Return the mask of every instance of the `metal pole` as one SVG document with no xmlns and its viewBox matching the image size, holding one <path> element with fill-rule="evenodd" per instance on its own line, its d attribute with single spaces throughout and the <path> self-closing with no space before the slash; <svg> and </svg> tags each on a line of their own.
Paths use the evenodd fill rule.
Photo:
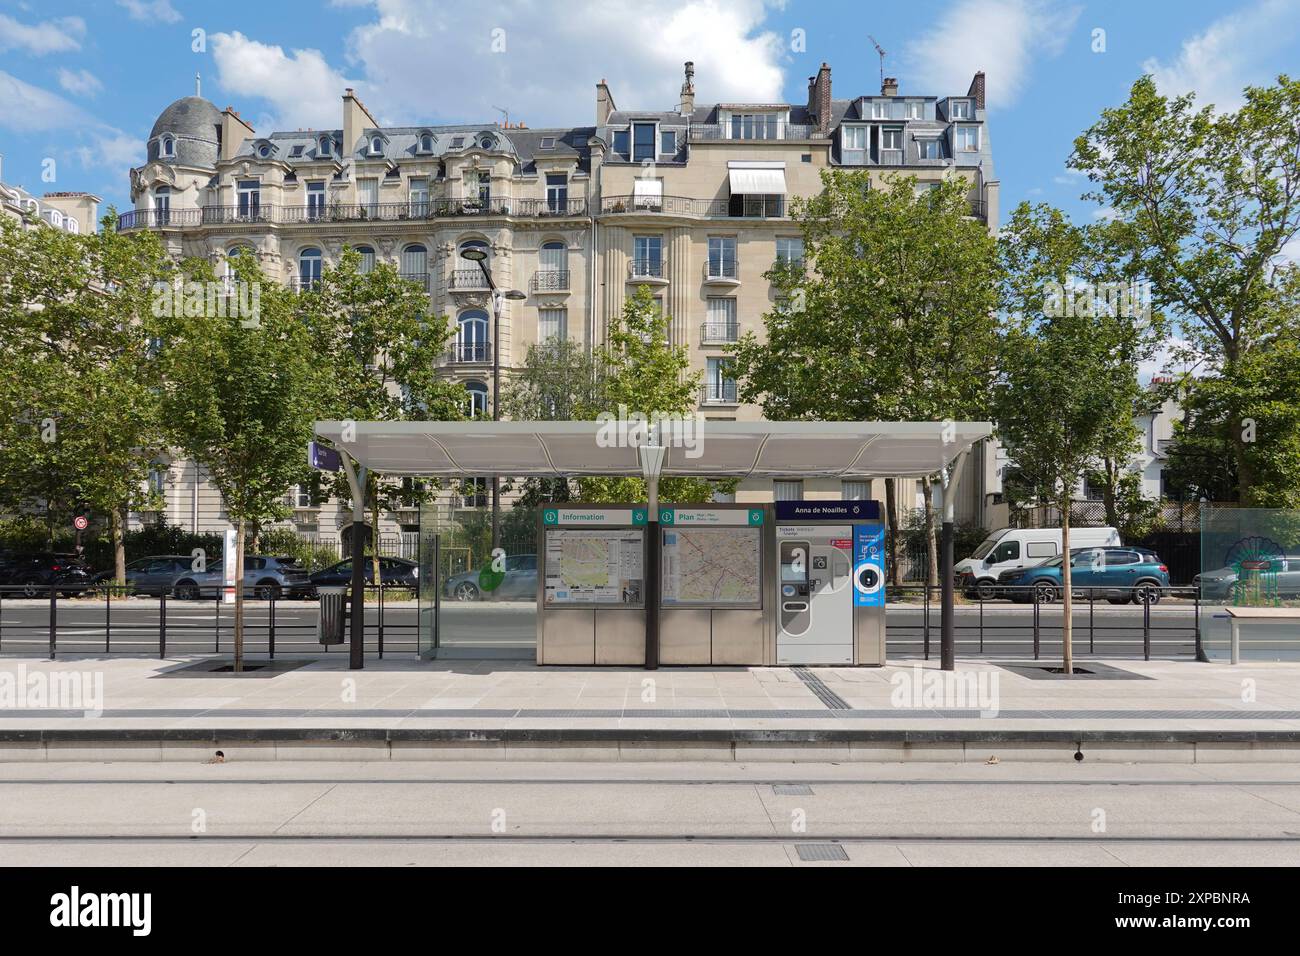
<svg viewBox="0 0 1300 956">
<path fill-rule="evenodd" d="M 382 579 L 382 567 L 381 569 L 381 577 L 378 586 L 379 591 L 378 612 L 378 657 L 382 660 L 384 653 L 384 597 L 385 591 Z"/>
<path fill-rule="evenodd" d="M 1144 660 L 1150 661 L 1151 640 L 1150 629 L 1150 614 L 1151 602 L 1145 599 L 1143 603 L 1144 608 L 1143 625 Z"/>
<path fill-rule="evenodd" d="M 160 602 L 159 627 L 159 659 L 165 659 L 166 653 L 166 600 L 167 596 L 165 588 L 161 593 Z"/>
<path fill-rule="evenodd" d="M 49 595 L 49 656 L 50 660 L 54 660 L 56 656 L 57 607 L 57 593 L 54 586 L 51 584 Z"/>
<path fill-rule="evenodd" d="M 491 344 L 493 368 L 492 403 L 493 421 L 500 421 L 500 344 L 501 294 L 497 289 L 484 260 L 480 259 L 478 263 L 489 286 L 493 307 L 493 331 Z M 500 547 L 500 483 L 498 474 L 492 474 L 492 547 L 494 551 Z"/>
<path fill-rule="evenodd" d="M 276 599 L 273 592 L 270 599 L 269 614 L 268 653 L 269 660 L 274 660 L 275 652 L 275 621 Z"/>
<path fill-rule="evenodd" d="M 954 561 L 954 531 L 953 522 L 947 518 L 947 507 L 946 516 L 942 525 L 941 560 L 941 669 L 947 671 L 955 670 L 954 597 L 953 567 Z"/>
<path fill-rule="evenodd" d="M 645 669 L 650 670 L 658 669 L 659 663 L 660 618 L 659 614 L 660 529 L 658 518 L 658 474 L 647 478 L 648 502 L 645 553 L 644 585 L 645 617 Z"/>
<path fill-rule="evenodd" d="M 352 541 L 352 570 L 349 597 L 350 602 L 349 669 L 364 669 L 364 566 L 365 538 L 364 529 L 365 507 L 364 490 L 366 479 L 366 468 L 354 468 L 350 454 L 345 451 L 339 456 L 349 485 L 353 504 Z"/>
</svg>

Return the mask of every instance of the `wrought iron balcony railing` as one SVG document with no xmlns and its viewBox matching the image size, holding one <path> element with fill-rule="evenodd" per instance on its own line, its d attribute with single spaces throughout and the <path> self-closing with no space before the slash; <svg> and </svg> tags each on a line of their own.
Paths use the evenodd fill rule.
<svg viewBox="0 0 1300 956">
<path fill-rule="evenodd" d="M 570 274 L 568 270 L 542 270 L 533 274 L 530 284 L 533 291 L 537 292 L 560 291 L 568 291 L 570 287 Z"/>
</svg>

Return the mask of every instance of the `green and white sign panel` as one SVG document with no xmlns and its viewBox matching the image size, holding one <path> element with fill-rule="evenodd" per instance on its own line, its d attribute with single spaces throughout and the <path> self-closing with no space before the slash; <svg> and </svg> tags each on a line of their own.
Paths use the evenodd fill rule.
<svg viewBox="0 0 1300 956">
<path fill-rule="evenodd" d="M 631 526 L 635 527 L 647 525 L 647 508 L 638 508 L 584 509 L 559 506 L 543 508 L 543 525 L 548 526 L 606 527 Z"/>
<path fill-rule="evenodd" d="M 659 521 L 662 525 L 680 527 L 684 526 L 749 527 L 758 527 L 763 525 L 763 512 L 762 508 L 736 509 L 708 508 L 682 508 L 664 507 L 659 510 Z"/>
</svg>

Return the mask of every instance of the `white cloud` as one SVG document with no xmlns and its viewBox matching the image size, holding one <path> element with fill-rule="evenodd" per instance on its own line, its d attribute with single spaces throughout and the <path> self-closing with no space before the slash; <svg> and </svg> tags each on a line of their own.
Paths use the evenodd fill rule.
<svg viewBox="0 0 1300 956">
<path fill-rule="evenodd" d="M 87 28 L 81 17 L 63 17 L 28 25 L 4 14 L 0 14 L 0 51 L 18 49 L 35 55 L 78 50 Z"/>
<path fill-rule="evenodd" d="M 1119 219 L 1119 213 L 1112 207 L 1107 206 L 1093 210 L 1092 215 L 1095 220 L 1102 221 L 1113 221 Z"/>
<path fill-rule="evenodd" d="M 74 71 L 61 67 L 58 71 L 58 80 L 61 87 L 70 94 L 92 97 L 96 96 L 103 88 L 101 81 L 86 69 Z"/>
<path fill-rule="evenodd" d="M 1198 105 L 1214 104 L 1219 110 L 1231 111 L 1243 105 L 1242 88 L 1247 85 L 1260 85 L 1273 79 L 1265 65 L 1276 54 L 1294 42 L 1296 35 L 1296 18 L 1300 5 L 1296 0 L 1264 0 L 1252 7 L 1220 18 L 1203 32 L 1183 42 L 1179 57 L 1168 65 L 1153 57 L 1143 63 L 1143 71 L 1154 75 L 1159 91 L 1169 96 L 1195 91 Z"/>
<path fill-rule="evenodd" d="M 131 18 L 138 21 L 149 22 L 176 23 L 182 19 L 181 14 L 171 5 L 170 0 L 117 0 L 119 6 L 127 10 Z"/>
<path fill-rule="evenodd" d="M 230 34 L 218 33 L 211 36 L 212 54 L 217 67 L 220 86 L 228 93 L 265 99 L 275 111 L 273 115 L 259 119 L 255 125 L 260 127 L 267 124 L 279 128 L 334 128 L 340 124 L 342 107 L 339 99 L 344 88 L 354 85 L 331 67 L 319 51 L 311 49 L 297 50 L 287 55 L 281 46 L 264 44 L 236 32 Z"/>
<path fill-rule="evenodd" d="M 510 0 L 485 8 L 420 0 L 335 0 L 335 5 L 373 7 L 373 21 L 355 29 L 348 38 L 347 72 L 357 74 L 353 83 L 314 50 L 285 51 L 238 34 L 221 34 L 212 38 L 221 86 L 232 93 L 267 99 L 279 128 L 340 125 L 342 88 L 351 84 L 382 123 L 493 121 L 500 117 L 493 106 L 509 108 L 512 122 L 522 120 L 532 126 L 595 124 L 594 83 L 606 78 L 620 108 L 671 109 L 677 107 L 684 60 L 695 62 L 697 101 L 772 101 L 782 97 L 783 37 L 763 27 L 769 5 L 760 0 L 667 0 L 651 8 L 641 0 L 574 0 L 558 16 L 554 5 Z"/>
<path fill-rule="evenodd" d="M 0 71 L 0 127 L 21 133 L 60 130 L 85 125 L 93 121 L 83 109 L 57 94 L 30 84 L 4 71 Z"/>
<path fill-rule="evenodd" d="M 932 25 L 923 36 L 906 44 L 902 62 L 909 72 L 906 87 L 942 96 L 964 94 L 977 70 L 987 71 L 987 104 L 994 110 L 1013 104 L 1029 81 L 1034 58 L 1060 55 L 1082 9 L 1078 6 L 1049 3 L 1044 0 L 959 0 L 930 19 Z"/>
<path fill-rule="evenodd" d="M 92 169 L 97 167 L 120 170 L 121 180 L 125 181 L 128 169 L 143 162 L 146 154 L 145 142 L 141 139 L 114 131 L 93 135 L 93 144 L 76 147 L 73 152 L 83 167 Z"/>
</svg>

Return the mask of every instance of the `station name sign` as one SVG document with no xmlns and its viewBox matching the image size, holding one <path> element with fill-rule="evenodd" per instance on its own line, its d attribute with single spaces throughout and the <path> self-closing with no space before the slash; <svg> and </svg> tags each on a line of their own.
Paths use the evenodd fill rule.
<svg viewBox="0 0 1300 956">
<path fill-rule="evenodd" d="M 881 511 L 880 502 L 873 500 L 829 500 L 825 501 L 775 501 L 776 520 L 781 521 L 836 521 L 841 522 L 864 521 L 877 521 L 881 519 Z"/>
</svg>

